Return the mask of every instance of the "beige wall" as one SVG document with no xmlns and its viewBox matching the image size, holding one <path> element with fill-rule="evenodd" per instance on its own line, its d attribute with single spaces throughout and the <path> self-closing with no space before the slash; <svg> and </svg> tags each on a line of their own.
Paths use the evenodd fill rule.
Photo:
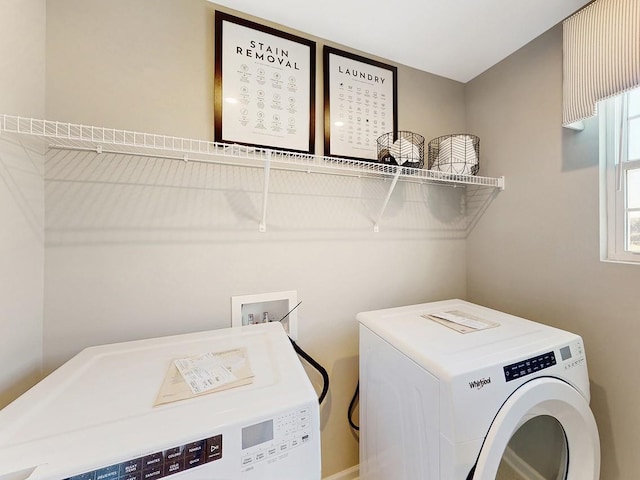
<svg viewBox="0 0 640 480">
<path fill-rule="evenodd" d="M 37 146 L 0 134 L 0 365 L 0 408 L 31 386 L 40 378 L 42 365 L 42 309 L 44 260 L 43 251 L 43 190 L 43 152 Z M 0 0 L 0 113 L 16 115 L 44 117 L 45 47 L 45 0 Z"/>
<path fill-rule="evenodd" d="M 346 411 L 357 376 L 357 333 L 354 317 L 357 311 L 457 296 L 579 333 L 585 338 L 592 384 L 592 404 L 600 430 L 603 455 L 602 479 L 633 479 L 639 463 L 633 449 L 638 442 L 637 385 L 627 374 L 635 349 L 636 321 L 640 301 L 634 294 L 640 273 L 636 266 L 605 264 L 598 260 L 597 124 L 591 120 L 581 134 L 561 129 L 561 29 L 555 28 L 465 86 L 400 66 L 400 127 L 432 137 L 464 129 L 481 136 L 481 175 L 506 175 L 507 185 L 480 218 L 468 239 L 469 219 L 461 221 L 449 207 L 456 196 L 448 188 L 401 185 L 394 194 L 378 235 L 370 229 L 388 185 L 379 181 L 294 174 L 273 174 L 266 234 L 258 234 L 262 176 L 259 171 L 132 158 L 52 153 L 47 163 L 44 358 L 49 371 L 87 345 L 228 326 L 230 295 L 297 288 L 300 299 L 300 344 L 329 368 L 333 387 L 322 412 L 324 476 L 357 464 L 357 444 L 346 423 Z M 213 68 L 213 7 L 203 0 L 59 0 L 47 2 L 46 37 L 46 118 L 199 138 L 212 138 Z M 0 183 L 0 216 L 8 227 L 0 237 L 0 323 L 2 330 L 1 359 L 17 367 L 0 376 L 0 405 L 21 392 L 36 379 L 41 357 L 42 249 L 38 203 L 37 161 L 20 182 L 16 169 L 35 147 L 5 143 L 0 144 L 0 159 L 4 183 Z M 0 112 L 44 118 L 44 1 L 0 0 L 0 58 L 3 73 L 0 84 Z M 318 150 L 322 123 L 318 115 Z"/>
<path fill-rule="evenodd" d="M 299 311 L 299 344 L 327 368 L 331 378 L 331 391 L 322 409 L 323 475 L 327 476 L 358 463 L 358 444 L 347 423 L 346 412 L 357 381 L 358 338 L 355 316 L 359 311 L 466 295 L 466 237 L 470 223 L 451 207 L 451 198 L 460 204 L 459 189 L 403 183 L 396 188 L 377 235 L 372 226 L 389 186 L 389 181 L 279 172 L 271 174 L 266 234 L 258 232 L 262 201 L 262 171 L 123 156 L 52 152 L 48 158 L 46 177 L 46 245 L 44 355 L 46 370 L 54 368 L 88 345 L 229 326 L 231 295 L 296 289 L 302 304 Z M 214 6 L 202 0 L 58 0 L 47 3 L 47 118 L 59 120 L 212 140 Z M 464 128 L 464 85 L 408 68 L 399 67 L 399 126 L 430 138 Z M 322 134 L 321 39 L 318 43 L 317 151 L 321 151 Z"/>
<path fill-rule="evenodd" d="M 468 129 L 481 137 L 482 172 L 487 175 L 506 175 L 507 187 L 486 212 L 468 239 L 468 300 L 576 332 L 584 337 L 592 385 L 592 406 L 600 432 L 602 448 L 602 479 L 625 480 L 637 477 L 640 461 L 636 451 L 639 439 L 640 423 L 637 407 L 640 391 L 633 366 L 637 353 L 638 323 L 640 304 L 637 287 L 640 283 L 640 267 L 599 262 L 597 120 L 589 120 L 583 133 L 561 129 L 562 30 L 556 27 L 466 85 Z"/>
</svg>

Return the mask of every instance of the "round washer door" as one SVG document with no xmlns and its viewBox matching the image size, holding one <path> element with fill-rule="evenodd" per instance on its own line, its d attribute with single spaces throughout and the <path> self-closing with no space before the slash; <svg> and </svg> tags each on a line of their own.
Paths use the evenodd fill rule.
<svg viewBox="0 0 640 480">
<path fill-rule="evenodd" d="M 517 435 L 526 430 L 527 440 L 522 444 L 528 444 L 527 451 L 535 451 L 537 441 L 541 445 L 548 445 L 551 440 L 543 435 L 545 431 L 558 430 L 563 437 L 561 448 L 553 448 L 557 455 L 551 455 L 554 474 L 541 474 L 535 466 L 531 467 L 517 455 L 510 455 L 517 459 L 508 469 L 532 469 L 525 478 L 534 478 L 554 480 L 598 480 L 600 467 L 600 446 L 597 428 L 593 415 L 585 398 L 574 388 L 565 382 L 555 378 L 541 377 L 524 384 L 511 395 L 499 411 L 492 424 L 486 437 L 476 465 L 473 480 L 500 480 L 499 471 L 503 470 L 505 463 L 503 459 L 512 451 L 511 446 Z M 519 478 L 504 474 L 502 478 Z"/>
</svg>

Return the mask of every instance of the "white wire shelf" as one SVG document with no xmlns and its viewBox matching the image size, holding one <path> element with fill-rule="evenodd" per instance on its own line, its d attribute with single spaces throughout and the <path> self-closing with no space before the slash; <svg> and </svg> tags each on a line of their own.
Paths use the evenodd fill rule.
<svg viewBox="0 0 640 480">
<path fill-rule="evenodd" d="M 373 230 L 378 231 L 378 222 L 382 217 L 397 180 L 422 183 L 439 183 L 455 185 L 471 185 L 504 189 L 504 177 L 490 177 L 456 174 L 355 160 L 231 144 L 146 133 L 15 116 L 2 114 L 0 118 L 0 134 L 4 132 L 38 137 L 47 140 L 47 148 L 88 151 L 163 158 L 179 160 L 261 168 L 265 170 L 265 185 L 263 203 L 263 217 L 260 227 L 261 232 L 266 230 L 266 209 L 269 174 L 270 169 L 274 169 L 350 176 L 392 178 L 392 183 Z"/>
</svg>

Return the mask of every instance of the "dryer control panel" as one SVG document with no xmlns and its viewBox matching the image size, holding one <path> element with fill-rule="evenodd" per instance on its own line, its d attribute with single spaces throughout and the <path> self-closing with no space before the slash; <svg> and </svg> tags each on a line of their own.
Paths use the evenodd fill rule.
<svg viewBox="0 0 640 480">
<path fill-rule="evenodd" d="M 556 359 L 554 351 L 552 351 L 515 363 L 503 367 L 506 382 L 518 379 L 528 375 L 553 366 L 556 365 Z"/>
</svg>

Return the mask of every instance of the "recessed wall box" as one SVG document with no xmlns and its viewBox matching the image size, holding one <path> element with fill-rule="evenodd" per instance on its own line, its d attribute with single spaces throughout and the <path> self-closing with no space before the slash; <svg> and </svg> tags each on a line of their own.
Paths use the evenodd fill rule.
<svg viewBox="0 0 640 480">
<path fill-rule="evenodd" d="M 297 340 L 297 309 L 291 311 L 298 304 L 297 297 L 297 291 L 285 291 L 281 292 L 265 293 L 236 296 L 231 296 L 231 306 L 232 316 L 231 327 L 248 325 L 259 323 L 265 323 L 265 318 L 269 322 L 276 322 L 282 320 L 283 327 L 288 334 L 293 340 Z M 287 317 L 283 319 L 288 312 L 291 312 Z"/>
</svg>

